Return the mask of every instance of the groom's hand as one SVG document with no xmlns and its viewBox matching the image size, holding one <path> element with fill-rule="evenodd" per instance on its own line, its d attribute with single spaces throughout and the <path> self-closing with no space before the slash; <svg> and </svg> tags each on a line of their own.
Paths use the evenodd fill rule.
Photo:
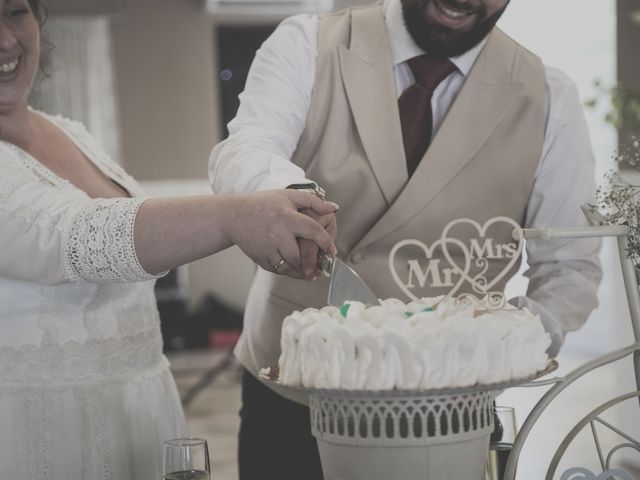
<svg viewBox="0 0 640 480">
<path fill-rule="evenodd" d="M 302 270 L 305 279 L 310 280 L 315 278 L 319 275 L 318 264 L 318 259 L 319 249 L 316 243 L 307 239 L 299 238 L 299 242 Z M 337 236 L 337 221 L 335 213 L 336 212 L 324 215 L 319 215 L 310 209 L 302 209 L 300 212 L 317 221 L 326 231 L 334 243 Z"/>
</svg>

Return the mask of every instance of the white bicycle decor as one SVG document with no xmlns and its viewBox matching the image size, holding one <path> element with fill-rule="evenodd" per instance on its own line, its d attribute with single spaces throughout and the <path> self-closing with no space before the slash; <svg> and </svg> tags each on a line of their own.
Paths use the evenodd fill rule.
<svg viewBox="0 0 640 480">
<path fill-rule="evenodd" d="M 414 276 L 424 284 L 429 277 L 433 281 L 428 287 L 450 287 L 444 298 L 453 297 L 466 282 L 473 292 L 484 296 L 484 302 L 487 308 L 501 308 L 505 301 L 503 293 L 491 290 L 510 272 L 520 257 L 525 239 L 549 239 L 603 237 L 616 237 L 634 337 L 630 345 L 615 350 L 583 365 L 563 376 L 535 381 L 523 386 L 551 386 L 534 407 L 518 433 L 506 466 L 504 480 L 514 480 L 516 476 L 516 466 L 523 447 L 533 427 L 551 403 L 563 390 L 593 370 L 628 357 L 632 357 L 635 375 L 636 390 L 614 398 L 598 406 L 578 422 L 562 441 L 548 467 L 545 480 L 635 480 L 639 478 L 622 468 L 613 466 L 616 453 L 624 449 L 634 450 L 640 454 L 640 443 L 622 428 L 608 422 L 601 417 L 603 413 L 626 400 L 640 404 L 640 292 L 634 265 L 627 255 L 629 228 L 624 226 L 579 227 L 523 229 L 508 217 L 495 217 L 482 224 L 467 218 L 452 221 L 444 229 L 440 238 L 430 245 L 415 239 L 408 239 L 397 243 L 392 249 L 389 256 L 389 266 L 392 276 L 399 287 L 413 301 L 420 300 L 413 290 Z M 579 466 L 570 468 L 557 477 L 559 464 L 574 439 L 586 428 L 591 428 L 595 448 L 602 471 L 598 474 Z M 513 228 L 514 243 L 495 245 L 488 234 L 496 226 Z M 403 279 L 398 271 L 397 253 L 408 248 L 416 249 L 422 255 L 411 258 L 406 253 L 408 277 Z M 599 428 L 605 428 L 621 437 L 621 442 L 606 450 L 597 432 Z M 470 227 L 476 235 L 464 240 L 454 235 L 458 226 L 466 226 L 468 232 Z M 491 277 L 488 273 L 491 259 L 497 259 L 503 262 L 503 268 Z M 465 301 L 465 293 L 455 298 L 461 302 Z M 448 265 L 439 264 L 443 258 Z M 454 248 L 458 255 L 452 254 Z M 438 250 L 442 254 L 436 257 Z"/>
</svg>

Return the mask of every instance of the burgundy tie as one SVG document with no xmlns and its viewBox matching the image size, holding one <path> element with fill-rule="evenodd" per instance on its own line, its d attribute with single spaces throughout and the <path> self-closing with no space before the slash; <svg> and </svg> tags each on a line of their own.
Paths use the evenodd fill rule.
<svg viewBox="0 0 640 480">
<path fill-rule="evenodd" d="M 431 138 L 433 126 L 431 100 L 433 92 L 439 84 L 443 80 L 456 69 L 455 65 L 447 59 L 437 58 L 425 54 L 408 60 L 408 64 L 415 78 L 415 83 L 406 89 L 401 95 L 398 101 L 405 153 L 409 175 L 413 174 L 429 145 Z"/>
</svg>

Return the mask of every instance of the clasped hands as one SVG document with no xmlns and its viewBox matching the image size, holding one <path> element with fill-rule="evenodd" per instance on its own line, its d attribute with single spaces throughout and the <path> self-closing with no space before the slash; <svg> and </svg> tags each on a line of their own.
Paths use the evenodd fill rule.
<svg viewBox="0 0 640 480">
<path fill-rule="evenodd" d="M 339 207 L 334 203 L 320 198 L 311 193 L 289 189 L 262 192 L 241 196 L 248 201 L 236 212 L 238 220 L 231 233 L 232 240 L 256 263 L 265 270 L 298 279 L 313 279 L 319 275 L 318 262 L 318 253 L 323 252 L 334 256 L 337 252 L 334 242 L 337 234 L 336 212 Z"/>
<path fill-rule="evenodd" d="M 299 256 L 300 260 L 299 264 L 292 265 L 285 261 L 274 265 L 274 269 L 276 273 L 288 275 L 293 278 L 310 280 L 314 279 L 320 274 L 318 262 L 319 254 L 325 251 L 331 255 L 336 255 L 335 247 L 331 250 L 322 250 L 316 242 L 306 238 L 298 237 Z M 312 208 L 304 208 L 299 210 L 299 213 L 303 214 L 317 222 L 327 233 L 333 244 L 337 235 L 337 222 L 335 213 L 335 209 L 329 213 L 324 214 L 320 213 Z"/>
</svg>

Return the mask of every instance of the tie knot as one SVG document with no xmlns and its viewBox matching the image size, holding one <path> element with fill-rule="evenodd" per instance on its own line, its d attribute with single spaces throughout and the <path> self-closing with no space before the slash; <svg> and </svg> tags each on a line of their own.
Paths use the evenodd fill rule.
<svg viewBox="0 0 640 480">
<path fill-rule="evenodd" d="M 408 60 L 408 64 L 414 76 L 416 84 L 429 91 L 433 92 L 440 82 L 457 68 L 448 58 L 437 58 L 428 54 L 424 54 Z"/>
</svg>

